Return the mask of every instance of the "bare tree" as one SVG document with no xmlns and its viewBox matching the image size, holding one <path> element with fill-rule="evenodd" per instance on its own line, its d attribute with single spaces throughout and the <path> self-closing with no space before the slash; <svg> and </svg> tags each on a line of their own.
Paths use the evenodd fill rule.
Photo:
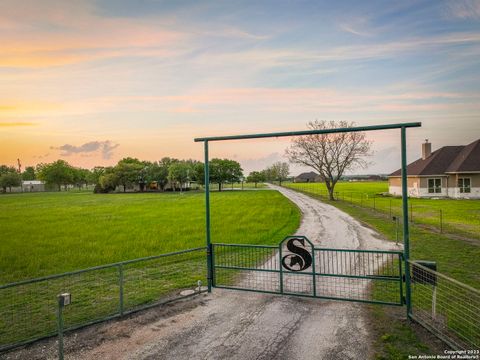
<svg viewBox="0 0 480 360">
<path fill-rule="evenodd" d="M 293 138 L 291 146 L 286 150 L 286 154 L 291 162 L 311 167 L 317 171 L 325 183 L 328 191 L 330 200 L 334 200 L 334 189 L 336 184 L 341 177 L 347 170 L 351 170 L 358 167 L 365 168 L 369 163 L 363 158 L 371 155 L 371 142 L 367 140 L 365 132 L 346 132 L 344 133 L 320 134 L 301 136 Z M 316 121 L 307 123 L 308 128 L 312 130 L 316 130 L 353 127 L 356 123 L 344 121 L 337 122 L 331 121 Z"/>
</svg>

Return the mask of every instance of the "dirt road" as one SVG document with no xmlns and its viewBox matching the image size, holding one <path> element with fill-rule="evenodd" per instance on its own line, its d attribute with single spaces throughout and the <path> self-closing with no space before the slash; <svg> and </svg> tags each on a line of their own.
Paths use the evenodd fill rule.
<svg viewBox="0 0 480 360">
<path fill-rule="evenodd" d="M 215 289 L 211 295 L 201 296 L 185 309 L 174 311 L 168 315 L 142 325 L 132 319 L 102 326 L 102 341 L 81 351 L 68 354 L 67 358 L 80 359 L 287 359 L 369 359 L 371 340 L 368 333 L 364 305 L 355 303 L 270 295 Z M 346 214 L 331 206 L 289 189 L 274 187 L 297 205 L 303 213 L 303 219 L 297 234 L 307 236 L 311 241 L 324 247 L 379 249 L 397 249 L 394 244 L 380 240 L 375 232 L 363 226 Z"/>
</svg>

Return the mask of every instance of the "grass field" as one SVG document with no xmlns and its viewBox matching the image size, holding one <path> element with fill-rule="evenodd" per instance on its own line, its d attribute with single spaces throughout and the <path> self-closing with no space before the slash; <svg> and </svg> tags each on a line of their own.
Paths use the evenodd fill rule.
<svg viewBox="0 0 480 360">
<path fill-rule="evenodd" d="M 15 281 L 94 266 L 200 246 L 204 246 L 204 198 L 202 193 L 96 194 L 87 192 L 37 193 L 0 196 L 0 225 L 2 236 L 0 244 L 0 284 Z M 300 218 L 299 210 L 276 191 L 227 191 L 212 194 L 212 241 L 238 243 L 276 243 L 297 228 Z"/>
<path fill-rule="evenodd" d="M 74 300 L 64 311 L 65 328 L 73 328 L 123 314 L 156 304 L 166 299 L 178 297 L 178 290 L 195 287 L 199 279 L 206 285 L 205 221 L 203 193 L 195 192 L 178 193 L 94 194 L 87 192 L 68 192 L 64 193 L 13 194 L 0 197 L 0 226 L 2 233 L 0 244 L 0 284 L 70 271 L 132 259 L 199 247 L 198 250 L 151 259 L 119 264 L 15 286 L 0 288 L 0 349 L 24 341 L 28 341 L 54 334 L 56 330 L 56 298 L 59 293 L 70 292 Z M 227 191 L 211 193 L 212 241 L 227 243 L 275 244 L 296 230 L 300 221 L 300 213 L 297 207 L 276 191 Z"/>
<path fill-rule="evenodd" d="M 436 231 L 454 234 L 475 239 L 480 239 L 480 200 L 434 199 L 424 199 L 410 198 L 409 216 L 411 221 L 430 227 Z M 388 182 L 340 182 L 335 186 L 336 198 L 356 205 L 374 210 L 391 216 L 395 215 L 400 216 L 402 212 L 401 198 L 380 195 L 388 191 Z M 326 186 L 322 183 L 288 183 L 284 185 L 314 195 L 327 197 Z"/>
</svg>

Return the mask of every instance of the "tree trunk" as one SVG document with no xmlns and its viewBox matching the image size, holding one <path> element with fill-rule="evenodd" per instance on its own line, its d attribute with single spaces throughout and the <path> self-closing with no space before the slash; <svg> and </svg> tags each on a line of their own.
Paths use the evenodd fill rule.
<svg viewBox="0 0 480 360">
<path fill-rule="evenodd" d="M 257 182 L 255 182 L 255 188 L 257 188 Z"/>
<path fill-rule="evenodd" d="M 219 187 L 218 188 L 219 192 L 221 192 L 221 183 L 218 183 Z"/>
<path fill-rule="evenodd" d="M 326 186 L 328 191 L 329 196 L 329 200 L 333 201 L 335 200 L 334 195 L 334 185 L 333 187 L 329 180 L 325 181 Z"/>
<path fill-rule="evenodd" d="M 124 191 L 122 192 L 126 193 L 126 184 L 124 184 L 123 187 L 124 187 Z"/>
</svg>

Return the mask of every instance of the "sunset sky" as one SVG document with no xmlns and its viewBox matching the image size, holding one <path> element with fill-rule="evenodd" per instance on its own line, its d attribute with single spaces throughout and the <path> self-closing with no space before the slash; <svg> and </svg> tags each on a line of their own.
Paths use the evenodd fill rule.
<svg viewBox="0 0 480 360">
<path fill-rule="evenodd" d="M 111 165 L 126 155 L 154 161 L 164 156 L 202 159 L 202 145 L 193 142 L 193 137 L 274 131 L 302 130 L 307 122 L 317 119 L 354 121 L 361 125 L 421 121 L 423 128 L 409 130 L 409 161 L 419 156 L 422 139 L 429 138 L 435 149 L 441 146 L 466 144 L 480 137 L 480 0 L 442 1 L 162 1 L 100 0 L 96 1 L 0 0 L 0 164 L 15 165 L 18 157 L 25 166 L 62 158 L 77 166 Z M 212 156 L 237 158 L 248 172 L 283 158 L 288 139 L 212 144 Z M 391 172 L 399 166 L 398 131 L 371 134 L 375 149 L 374 164 L 363 172 Z"/>
</svg>

